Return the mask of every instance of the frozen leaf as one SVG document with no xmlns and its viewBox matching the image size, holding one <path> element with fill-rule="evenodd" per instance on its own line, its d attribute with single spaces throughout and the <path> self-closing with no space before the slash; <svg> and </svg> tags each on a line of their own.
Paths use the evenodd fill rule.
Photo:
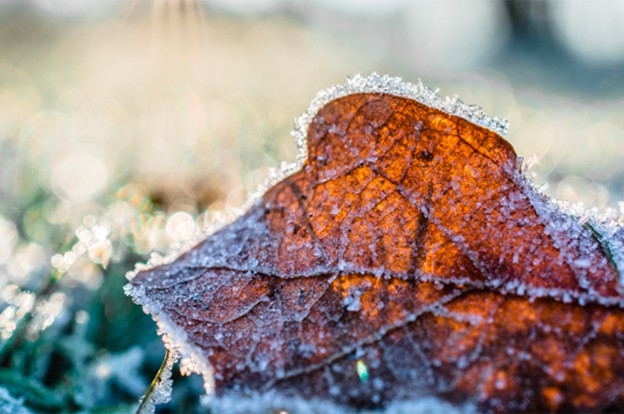
<svg viewBox="0 0 624 414">
<path fill-rule="evenodd" d="M 368 78 L 357 77 L 346 86 L 326 92 L 299 121 L 298 132 L 306 137 L 300 168 L 266 191 L 242 216 L 172 262 L 138 272 L 127 291 L 153 315 L 167 335 L 167 344 L 194 358 L 214 394 L 225 399 L 269 393 L 287 397 L 322 400 L 338 406 L 357 408 L 387 407 L 398 402 L 434 396 L 456 405 L 469 404 L 486 411 L 595 411 L 624 409 L 624 298 L 620 281 L 623 231 L 618 225 L 572 214 L 537 193 L 521 173 L 521 163 L 510 144 L 482 124 L 499 131 L 507 123 L 485 117 L 481 110 L 454 100 L 442 100 L 430 89 L 375 75 Z"/>
</svg>

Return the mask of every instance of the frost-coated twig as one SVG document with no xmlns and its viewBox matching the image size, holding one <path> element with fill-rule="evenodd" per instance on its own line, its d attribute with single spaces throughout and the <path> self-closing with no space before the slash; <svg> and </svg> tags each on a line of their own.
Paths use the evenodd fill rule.
<svg viewBox="0 0 624 414">
<path fill-rule="evenodd" d="M 154 413 L 155 405 L 161 402 L 165 402 L 158 396 L 157 390 L 163 382 L 167 382 L 170 381 L 171 370 L 171 366 L 173 363 L 170 350 L 166 348 L 166 352 L 162 363 L 157 373 L 151 383 L 142 399 L 140 404 L 135 414 L 149 414 Z"/>
</svg>

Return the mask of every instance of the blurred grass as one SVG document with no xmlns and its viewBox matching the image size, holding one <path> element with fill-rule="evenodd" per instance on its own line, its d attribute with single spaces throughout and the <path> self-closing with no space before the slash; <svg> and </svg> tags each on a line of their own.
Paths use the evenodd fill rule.
<svg viewBox="0 0 624 414">
<path fill-rule="evenodd" d="M 541 54 L 531 55 L 530 39 L 510 41 L 503 50 L 471 66 L 444 70 L 427 65 L 427 56 L 419 53 L 418 38 L 405 41 L 398 14 L 362 18 L 310 6 L 251 15 L 220 11 L 191 2 L 122 2 L 118 11 L 97 19 L 54 16 L 35 9 L 32 2 L 0 3 L 0 384 L 32 410 L 53 411 L 132 412 L 163 359 L 164 349 L 153 322 L 123 295 L 124 274 L 155 251 L 163 253 L 205 227 L 219 224 L 268 176 L 270 168 L 295 159 L 298 150 L 289 135 L 293 119 L 305 110 L 315 93 L 356 73 L 386 72 L 414 82 L 424 72 L 426 83 L 485 107 L 493 115 L 506 116 L 511 122 L 509 139 L 521 155 L 539 154 L 536 182 L 550 184 L 550 194 L 573 202 L 582 201 L 591 206 L 617 208 L 624 192 L 624 125 L 621 69 L 595 71 L 572 65 L 562 54 L 555 63 L 550 46 L 537 45 Z M 160 411 L 199 412 L 200 378 L 180 378 L 177 374 L 173 400 Z M 598 72 L 603 83 L 594 90 L 585 86 Z"/>
</svg>

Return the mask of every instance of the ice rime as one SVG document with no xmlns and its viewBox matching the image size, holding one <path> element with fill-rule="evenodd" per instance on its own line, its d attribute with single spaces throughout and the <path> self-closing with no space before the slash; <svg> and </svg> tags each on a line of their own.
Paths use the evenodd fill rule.
<svg viewBox="0 0 624 414">
<path fill-rule="evenodd" d="M 249 398 L 229 397 L 217 398 L 210 404 L 211 412 L 218 414 L 263 414 L 270 413 L 315 414 L 353 414 L 357 411 L 333 404 L 321 399 L 285 398 L 273 392 L 267 392 L 262 394 L 255 394 Z M 393 403 L 383 411 L 387 414 L 437 414 L 441 413 L 450 414 L 477 414 L 478 412 L 475 407 L 471 405 L 455 406 L 434 397 L 425 397 L 421 399 L 410 401 L 398 401 Z"/>
<path fill-rule="evenodd" d="M 373 73 L 368 76 L 356 75 L 348 80 L 346 84 L 335 86 L 319 92 L 313 100 L 309 108 L 305 113 L 295 120 L 295 128 L 292 134 L 300 149 L 300 155 L 298 161 L 299 165 L 303 164 L 307 155 L 307 133 L 309 124 L 321 108 L 331 101 L 353 94 L 364 93 L 381 93 L 396 96 L 410 98 L 430 107 L 438 109 L 451 115 L 458 116 L 479 125 L 490 129 L 502 135 L 506 135 L 509 127 L 508 121 L 495 116 L 491 117 L 485 114 L 484 110 L 479 105 L 471 104 L 466 104 L 456 95 L 452 97 L 442 97 L 438 95 L 438 89 L 433 89 L 424 85 L 420 79 L 414 84 L 404 81 L 399 77 L 394 77 Z"/>
<path fill-rule="evenodd" d="M 173 381 L 171 377 L 172 375 L 172 371 L 176 358 L 175 356 L 168 356 L 166 361 L 164 361 L 164 366 L 159 377 L 155 379 L 156 383 L 150 394 L 142 397 L 139 402 L 139 410 L 137 410 L 137 414 L 150 414 L 154 412 L 156 405 L 163 403 L 167 403 L 170 399 Z"/>
</svg>

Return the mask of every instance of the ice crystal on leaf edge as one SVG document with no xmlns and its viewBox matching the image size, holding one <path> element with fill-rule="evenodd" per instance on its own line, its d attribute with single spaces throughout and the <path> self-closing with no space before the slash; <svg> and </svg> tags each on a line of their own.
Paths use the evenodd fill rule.
<svg viewBox="0 0 624 414">
<path fill-rule="evenodd" d="M 373 73 L 368 76 L 356 75 L 343 84 L 320 91 L 312 101 L 308 109 L 294 121 L 294 129 L 291 134 L 298 145 L 299 153 L 294 163 L 283 162 L 256 191 L 250 194 L 245 204 L 235 211 L 228 212 L 227 218 L 197 232 L 192 239 L 172 248 L 165 257 L 154 252 L 146 264 L 139 264 L 125 276 L 130 280 L 140 271 L 169 263 L 207 237 L 232 222 L 255 204 L 270 187 L 299 170 L 307 159 L 307 134 L 309 125 L 320 110 L 331 101 L 354 94 L 365 93 L 379 93 L 408 98 L 451 115 L 457 116 L 502 135 L 506 135 L 509 125 L 506 119 L 488 116 L 479 105 L 466 104 L 456 96 L 443 98 L 438 95 L 438 91 L 424 85 L 420 79 L 414 85 L 399 78 Z M 550 219 L 554 228 L 579 228 L 589 225 L 622 278 L 624 273 L 624 230 L 621 219 L 614 210 L 585 209 L 581 204 L 572 204 L 551 199 L 540 191 L 526 173 L 529 167 L 519 155 L 518 162 L 522 165 L 510 172 L 516 185 L 522 188 L 539 214 L 546 219 Z M 147 298 L 144 287 L 127 284 L 123 290 L 136 303 L 141 305 L 144 312 L 151 315 L 158 327 L 158 332 L 171 355 L 149 408 L 151 412 L 156 404 L 168 401 L 171 391 L 171 370 L 175 361 L 181 360 L 180 369 L 184 375 L 195 373 L 202 375 L 207 396 L 211 395 L 214 389 L 214 379 L 211 366 L 198 349 L 188 341 L 186 333 L 165 315 L 160 312 L 161 306 Z M 333 412 L 345 412 L 345 408 L 322 401 L 306 401 L 294 398 L 285 399 L 272 394 L 251 396 L 248 401 L 228 398 L 211 401 L 212 406 L 219 412 L 265 412 L 272 409 L 291 409 L 298 413 Z M 428 398 L 423 400 L 395 402 L 386 408 L 386 413 L 421 412 L 433 412 L 437 411 L 473 413 L 476 409 L 471 405 L 456 407 L 435 398 Z"/>
</svg>

